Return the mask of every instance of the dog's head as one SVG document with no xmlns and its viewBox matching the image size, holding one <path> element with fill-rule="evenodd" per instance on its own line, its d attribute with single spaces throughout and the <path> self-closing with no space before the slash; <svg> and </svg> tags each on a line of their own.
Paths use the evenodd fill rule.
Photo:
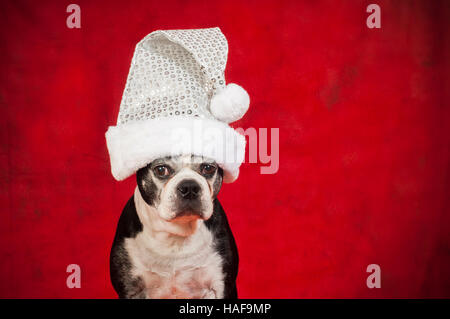
<svg viewBox="0 0 450 319">
<path fill-rule="evenodd" d="M 160 218 L 168 222 L 187 221 L 201 219 L 206 220 L 210 218 L 213 212 L 213 202 L 219 191 L 222 185 L 223 173 L 222 169 L 212 160 L 199 156 L 187 155 L 189 156 L 167 157 L 155 160 L 137 172 L 137 183 L 141 196 L 147 204 L 155 208 Z"/>
</svg>

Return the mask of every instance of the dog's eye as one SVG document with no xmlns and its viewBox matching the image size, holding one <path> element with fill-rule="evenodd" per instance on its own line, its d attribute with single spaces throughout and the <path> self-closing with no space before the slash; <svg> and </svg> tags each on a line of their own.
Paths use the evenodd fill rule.
<svg viewBox="0 0 450 319">
<path fill-rule="evenodd" d="M 209 164 L 202 164 L 200 167 L 200 171 L 202 175 L 206 176 L 210 176 L 214 174 L 217 168 L 216 167 L 216 166 Z"/>
<path fill-rule="evenodd" d="M 171 168 L 165 165 L 158 165 L 160 166 L 156 166 L 153 170 L 156 176 L 162 178 L 167 177 L 172 174 L 172 172 Z"/>
</svg>

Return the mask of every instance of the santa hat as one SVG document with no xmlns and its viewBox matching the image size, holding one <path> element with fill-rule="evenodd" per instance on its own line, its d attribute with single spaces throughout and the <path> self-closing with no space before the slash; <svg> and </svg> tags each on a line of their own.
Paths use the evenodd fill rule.
<svg viewBox="0 0 450 319">
<path fill-rule="evenodd" d="M 122 99 L 116 127 L 111 125 L 105 135 L 111 163 L 111 171 L 116 180 L 122 180 L 128 177 L 157 158 L 187 154 L 192 154 L 212 158 L 224 170 L 224 182 L 232 182 L 238 177 L 239 168 L 245 157 L 245 138 L 227 124 L 242 118 L 248 109 L 250 100 L 248 95 L 243 88 L 235 84 L 226 85 L 224 75 L 228 50 L 227 40 L 218 28 L 157 31 L 151 33 L 138 43 L 135 50 Z"/>
</svg>

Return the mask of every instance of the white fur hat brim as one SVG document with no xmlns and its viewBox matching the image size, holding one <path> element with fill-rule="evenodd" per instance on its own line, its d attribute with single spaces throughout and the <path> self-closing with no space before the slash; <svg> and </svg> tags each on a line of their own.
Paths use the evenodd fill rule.
<svg viewBox="0 0 450 319">
<path fill-rule="evenodd" d="M 239 174 L 239 168 L 244 160 L 246 143 L 245 137 L 223 122 L 214 119 L 189 117 L 178 117 L 176 118 L 159 118 L 109 127 L 105 135 L 110 158 L 112 174 L 116 180 L 120 181 L 130 176 L 156 159 L 168 156 L 174 156 L 188 154 L 203 156 L 213 159 L 224 170 L 224 182 L 230 183 L 236 180 Z"/>
</svg>

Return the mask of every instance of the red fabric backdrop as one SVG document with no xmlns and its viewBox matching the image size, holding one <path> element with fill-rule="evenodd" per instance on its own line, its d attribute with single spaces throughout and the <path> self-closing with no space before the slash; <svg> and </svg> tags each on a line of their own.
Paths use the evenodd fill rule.
<svg viewBox="0 0 450 319">
<path fill-rule="evenodd" d="M 109 252 L 118 218 L 135 185 L 134 177 L 119 183 L 111 177 L 104 133 L 115 121 L 135 44 L 148 33 L 158 29 L 220 27 L 228 39 L 230 50 L 226 75 L 228 81 L 239 83 L 248 90 L 252 100 L 249 112 L 235 127 L 279 128 L 280 169 L 275 175 L 260 175 L 261 164 L 243 164 L 239 181 L 223 187 L 219 197 L 227 213 L 238 244 L 241 259 L 238 281 L 240 297 L 294 298 L 317 297 L 450 297 L 449 106 L 448 62 L 450 5 L 449 1 L 375 1 L 381 8 L 381 29 L 368 29 L 366 7 L 373 1 L 92 1 L 76 0 L 81 9 L 81 29 L 66 28 L 68 1 L 15 1 L 0 2 L 0 215 L 0 297 L 115 297 L 109 278 Z M 79 263 L 82 271 L 81 289 L 66 288 L 66 266 Z M 381 265 L 381 289 L 367 289 L 366 266 L 373 263 Z"/>
</svg>

